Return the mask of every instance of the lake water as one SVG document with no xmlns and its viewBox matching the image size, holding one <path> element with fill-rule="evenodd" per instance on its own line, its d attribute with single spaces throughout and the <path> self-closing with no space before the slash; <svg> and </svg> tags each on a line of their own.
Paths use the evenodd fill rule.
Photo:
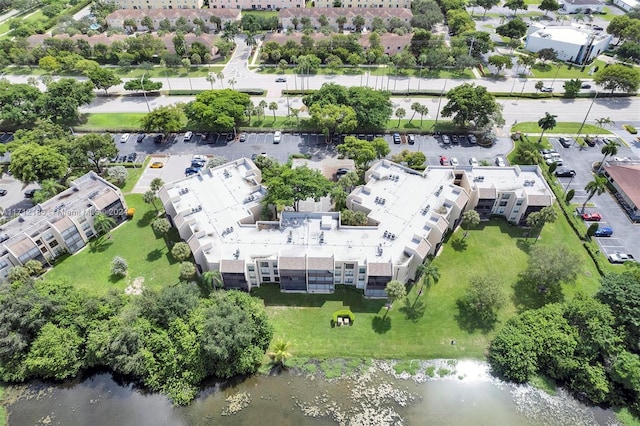
<svg viewBox="0 0 640 426">
<path fill-rule="evenodd" d="M 290 371 L 270 376 L 257 375 L 225 382 L 209 382 L 195 401 L 187 407 L 175 407 L 162 395 L 145 392 L 128 383 L 119 383 L 108 373 L 95 374 L 80 381 L 59 385 L 33 383 L 27 386 L 11 388 L 8 393 L 15 398 L 8 407 L 10 426 L 37 425 L 145 426 L 216 425 L 387 425 L 612 425 L 617 424 L 611 411 L 585 406 L 561 391 L 556 397 L 527 386 L 516 386 L 490 378 L 486 364 L 473 361 L 459 361 L 454 367 L 443 361 L 434 361 L 443 378 L 431 378 L 424 375 L 408 378 L 396 375 L 387 362 L 376 362 L 357 376 L 331 380 L 324 379 L 318 375 L 300 374 Z M 444 367 L 453 373 L 447 376 Z"/>
</svg>

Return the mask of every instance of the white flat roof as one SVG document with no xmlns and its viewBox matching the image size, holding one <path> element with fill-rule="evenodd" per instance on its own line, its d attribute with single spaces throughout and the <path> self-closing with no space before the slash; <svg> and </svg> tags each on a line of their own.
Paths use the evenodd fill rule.
<svg viewBox="0 0 640 426">
<path fill-rule="evenodd" d="M 594 30 L 590 28 L 569 26 L 542 26 L 539 24 L 534 24 L 539 30 L 529 33 L 529 37 L 533 37 L 546 39 L 579 45 L 586 45 L 592 35 L 597 42 L 611 36 L 603 32 Z"/>
</svg>

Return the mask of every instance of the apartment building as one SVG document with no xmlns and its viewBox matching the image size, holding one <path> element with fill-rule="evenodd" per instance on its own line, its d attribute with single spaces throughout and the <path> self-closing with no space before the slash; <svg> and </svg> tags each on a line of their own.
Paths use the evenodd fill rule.
<svg viewBox="0 0 640 426">
<path fill-rule="evenodd" d="M 280 10 L 284 9 L 305 8 L 305 0 L 210 0 L 209 4 L 211 9 L 229 9 L 233 8 L 236 9 L 259 10 Z"/>
<path fill-rule="evenodd" d="M 579 64 L 587 63 L 594 59 L 603 52 L 607 50 L 612 40 L 613 36 L 603 31 L 595 30 L 591 27 L 581 25 L 573 24 L 569 26 L 553 25 L 546 25 L 539 23 L 530 24 L 525 40 L 525 48 L 534 53 L 546 48 L 553 48 L 557 53 L 557 58 L 563 61 L 567 61 Z"/>
<path fill-rule="evenodd" d="M 204 0 L 110 0 L 117 5 L 119 9 L 196 9 L 201 9 L 204 3 Z"/>
<path fill-rule="evenodd" d="M 402 51 L 405 47 L 409 45 L 413 36 L 412 33 L 401 35 L 390 33 L 384 33 L 379 36 L 381 46 L 385 54 L 392 55 L 396 54 Z M 300 32 L 288 33 L 290 34 L 280 33 L 266 33 L 264 40 L 265 43 L 272 41 L 277 43 L 283 45 L 290 40 L 300 44 L 304 34 Z M 363 47 L 364 51 L 368 51 L 370 47 L 370 43 L 369 34 L 363 34 L 358 37 L 358 43 Z M 324 40 L 330 40 L 333 35 L 325 35 L 321 33 L 314 33 L 308 36 L 313 39 L 314 43 Z M 358 36 L 358 34 L 352 34 L 351 36 Z"/>
<path fill-rule="evenodd" d="M 209 31 L 221 30 L 227 23 L 239 22 L 241 18 L 241 10 L 235 9 L 129 9 L 119 9 L 108 15 L 105 20 L 109 28 L 124 28 L 124 20 L 132 19 L 136 22 L 138 31 L 158 30 L 161 21 L 168 20 L 173 27 L 178 19 L 183 18 L 188 22 L 192 24 L 195 19 L 201 19 Z M 153 22 L 153 28 L 148 28 L 142 24 L 142 20 L 146 17 L 150 17 Z M 220 26 L 211 20 L 212 16 L 220 19 Z"/>
<path fill-rule="evenodd" d="M 315 0 L 313 5 L 317 8 L 406 8 L 410 8 L 411 4 L 411 0 Z"/>
<path fill-rule="evenodd" d="M 268 191 L 261 183 L 261 172 L 250 159 L 241 159 L 165 185 L 158 194 L 170 219 L 182 238 L 189 244 L 200 271 L 219 270 L 225 287 L 247 290 L 265 283 L 277 283 L 284 292 L 332 293 L 336 284 L 351 285 L 362 290 L 366 297 L 386 297 L 384 289 L 389 281 L 395 279 L 405 283 L 414 279 L 417 267 L 429 256 L 437 252 L 446 234 L 459 223 L 462 211 L 477 207 L 482 216 L 499 215 L 514 223 L 521 223 L 529 214 L 553 203 L 554 197 L 538 166 L 490 167 L 430 167 L 422 174 L 387 160 L 376 162 L 365 174 L 366 184 L 355 189 L 347 198 L 347 208 L 365 212 L 368 218 L 367 226 L 346 226 L 341 223 L 339 212 L 305 212 L 283 211 L 277 221 L 261 221 L 261 200 Z"/>
<path fill-rule="evenodd" d="M 71 183 L 70 188 L 43 203 L 23 212 L 0 228 L 0 279 L 5 279 L 13 266 L 25 264 L 29 260 L 38 260 L 45 265 L 64 253 L 75 253 L 85 246 L 96 233 L 93 223 L 96 213 L 103 213 L 115 219 L 116 223 L 120 223 L 127 219 L 127 207 L 123 196 L 119 189 L 93 172 L 89 172 Z"/>
<path fill-rule="evenodd" d="M 354 30 L 353 19 L 357 16 L 363 16 L 365 23 L 365 27 L 370 28 L 375 17 L 379 17 L 385 21 L 387 21 L 392 18 L 397 18 L 409 24 L 413 16 L 409 6 L 401 8 L 392 8 L 364 7 L 351 10 L 339 8 L 320 8 L 317 6 L 314 8 L 307 8 L 299 9 L 289 8 L 280 10 L 278 16 L 280 26 L 285 29 L 294 29 L 293 19 L 297 20 L 301 29 L 300 19 L 305 18 L 310 18 L 312 27 L 317 28 L 321 27 L 319 20 L 320 16 L 325 16 L 332 27 L 339 28 L 338 18 L 342 17 L 346 18 L 346 22 L 343 27 L 346 30 Z"/>
</svg>

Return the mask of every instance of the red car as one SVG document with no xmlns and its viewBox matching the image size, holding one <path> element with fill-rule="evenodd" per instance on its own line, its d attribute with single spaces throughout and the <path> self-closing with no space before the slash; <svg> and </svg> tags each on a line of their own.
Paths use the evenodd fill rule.
<svg viewBox="0 0 640 426">
<path fill-rule="evenodd" d="M 583 220 L 588 221 L 599 221 L 603 218 L 602 217 L 599 213 L 583 213 L 582 216 Z"/>
<path fill-rule="evenodd" d="M 446 156 L 440 156 L 440 164 L 443 165 L 447 164 L 448 162 L 448 160 Z"/>
</svg>

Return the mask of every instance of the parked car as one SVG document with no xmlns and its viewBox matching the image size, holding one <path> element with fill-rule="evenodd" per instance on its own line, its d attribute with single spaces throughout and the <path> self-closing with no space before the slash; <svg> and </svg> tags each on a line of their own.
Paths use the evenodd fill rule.
<svg viewBox="0 0 640 426">
<path fill-rule="evenodd" d="M 394 133 L 393 136 L 393 140 L 394 144 L 400 144 L 401 142 L 401 138 L 399 133 Z"/>
<path fill-rule="evenodd" d="M 602 31 L 605 29 L 602 27 L 597 25 L 593 25 L 592 28 L 597 31 Z"/>
<path fill-rule="evenodd" d="M 183 140 L 186 141 L 190 141 L 192 139 L 193 133 L 191 131 L 187 131 L 184 135 Z"/>
<path fill-rule="evenodd" d="M 581 89 L 591 89 L 591 85 L 589 84 L 582 84 L 581 87 Z M 599 28 L 601 28 L 600 26 Z"/>
<path fill-rule="evenodd" d="M 275 82 L 280 83 L 286 83 L 287 81 L 286 77 L 277 77 L 275 80 Z"/>
<path fill-rule="evenodd" d="M 200 172 L 201 168 L 195 167 L 192 166 L 185 169 L 185 175 L 189 176 Z"/>
<path fill-rule="evenodd" d="M 555 172 L 555 176 L 560 177 L 574 177 L 576 174 L 575 170 L 571 169 L 563 168 L 557 168 Z"/>
<path fill-rule="evenodd" d="M 339 178 L 349 173 L 351 170 L 347 168 L 339 168 L 336 173 L 337 178 Z"/>
<path fill-rule="evenodd" d="M 235 133 L 228 133 L 226 136 L 226 140 L 229 141 L 233 140 L 235 137 Z"/>
<path fill-rule="evenodd" d="M 545 93 L 551 93 L 553 92 L 553 88 L 551 87 L 544 87 L 540 89 L 540 92 Z"/>
<path fill-rule="evenodd" d="M 5 189 L 0 189 L 0 196 L 4 196 L 6 195 L 8 191 Z"/>
<path fill-rule="evenodd" d="M 552 158 L 558 158 L 561 156 L 554 150 L 542 150 L 544 151 L 548 151 L 545 153 L 543 153 L 543 158 L 546 160 Z"/>
<path fill-rule="evenodd" d="M 635 261 L 634 255 L 620 252 L 616 252 L 616 253 L 611 254 L 608 256 L 608 260 L 612 263 L 621 264 L 619 263 L 624 263 L 628 261 Z"/>
<path fill-rule="evenodd" d="M 457 158 L 456 157 L 452 157 L 450 160 L 450 165 L 453 166 L 458 166 L 459 163 Z"/>
<path fill-rule="evenodd" d="M 478 160 L 474 157 L 473 157 L 469 159 L 469 164 L 474 167 L 479 165 L 479 164 Z"/>
<path fill-rule="evenodd" d="M 276 131 L 274 134 L 273 139 L 273 143 L 275 144 L 279 144 L 281 140 L 282 135 L 281 131 Z"/>
<path fill-rule="evenodd" d="M 584 139 L 584 141 L 588 146 L 593 147 L 596 145 L 596 138 L 590 137 L 591 136 L 586 136 Z"/>
<path fill-rule="evenodd" d="M 568 148 L 573 144 L 573 140 L 562 137 L 558 138 L 559 142 L 563 147 Z"/>
<path fill-rule="evenodd" d="M 155 143 L 161 143 L 163 138 L 164 137 L 160 134 L 154 136 L 153 141 Z"/>
<path fill-rule="evenodd" d="M 151 162 L 150 168 L 163 168 L 164 164 L 165 163 L 157 161 L 152 163 Z"/>
<path fill-rule="evenodd" d="M 245 142 L 247 137 L 246 133 L 242 133 L 239 138 L 239 142 Z"/>
<path fill-rule="evenodd" d="M 558 152 L 553 149 L 543 149 L 539 151 L 541 155 L 546 156 L 544 155 L 549 155 L 553 153 L 557 153 Z M 543 158 L 547 158 L 549 157 L 545 157 Z"/>
<path fill-rule="evenodd" d="M 415 136 L 411 134 L 409 135 L 407 135 L 407 140 L 408 144 L 412 145 L 415 144 Z"/>
<path fill-rule="evenodd" d="M 195 159 L 191 161 L 191 167 L 200 169 L 201 168 L 205 166 L 206 162 L 205 160 Z"/>
<path fill-rule="evenodd" d="M 495 164 L 500 167 L 505 167 L 505 163 L 503 158 L 501 157 L 497 157 L 495 161 Z"/>
<path fill-rule="evenodd" d="M 451 143 L 451 141 L 448 135 L 444 134 L 440 136 L 443 144 L 447 145 Z"/>
<path fill-rule="evenodd" d="M 454 135 L 451 136 L 451 143 L 454 144 L 458 144 L 460 143 L 460 139 L 459 136 L 454 134 Z"/>
<path fill-rule="evenodd" d="M 448 161 L 446 156 L 440 156 L 440 163 L 441 165 L 445 165 Z"/>
<path fill-rule="evenodd" d="M 143 141 L 146 137 L 146 134 L 142 133 L 144 134 L 139 134 L 137 137 L 136 141 L 139 143 Z"/>
<path fill-rule="evenodd" d="M 126 143 L 128 140 L 130 136 L 130 134 L 128 133 L 124 133 L 120 138 L 120 142 L 122 143 Z"/>
<path fill-rule="evenodd" d="M 599 221 L 603 218 L 602 217 L 599 213 L 586 213 L 582 214 L 582 219 L 586 221 Z"/>
<path fill-rule="evenodd" d="M 599 228 L 596 230 L 594 235 L 597 237 L 608 237 L 612 236 L 613 232 L 612 228 L 608 227 L 601 227 L 603 228 Z"/>
<path fill-rule="evenodd" d="M 24 192 L 24 197 L 27 198 L 33 198 L 37 189 L 30 189 Z"/>
<path fill-rule="evenodd" d="M 134 162 L 137 158 L 137 153 L 133 152 L 134 153 L 130 153 L 127 157 L 127 162 Z"/>
<path fill-rule="evenodd" d="M 563 159 L 559 157 L 553 157 L 545 160 L 546 164 L 550 165 L 554 163 L 556 163 L 558 166 L 562 166 L 563 164 Z"/>
<path fill-rule="evenodd" d="M 470 144 L 474 145 L 477 144 L 477 139 L 475 135 L 473 134 L 469 134 L 467 137 Z"/>
</svg>

